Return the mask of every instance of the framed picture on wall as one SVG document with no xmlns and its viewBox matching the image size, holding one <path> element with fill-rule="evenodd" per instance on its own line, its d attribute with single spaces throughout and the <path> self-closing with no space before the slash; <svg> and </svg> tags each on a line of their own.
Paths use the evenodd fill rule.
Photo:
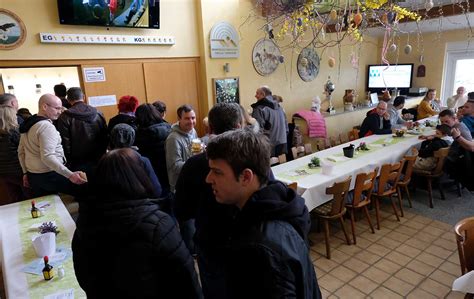
<svg viewBox="0 0 474 299">
<path fill-rule="evenodd" d="M 240 103 L 239 78 L 237 77 L 230 78 L 214 78 L 213 83 L 215 103 L 219 103 L 223 102 L 230 103 Z"/>
<path fill-rule="evenodd" d="M 0 50 L 10 50 L 20 46 L 25 40 L 26 36 L 26 29 L 24 24 L 20 18 L 14 13 L 6 9 L 0 8 Z"/>
</svg>

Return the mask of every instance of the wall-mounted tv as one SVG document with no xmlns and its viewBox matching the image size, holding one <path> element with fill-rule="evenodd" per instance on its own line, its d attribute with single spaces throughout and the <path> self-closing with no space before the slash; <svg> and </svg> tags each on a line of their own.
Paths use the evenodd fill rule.
<svg viewBox="0 0 474 299">
<path fill-rule="evenodd" d="M 412 64 L 400 64 L 396 65 L 368 65 L 367 76 L 367 92 L 377 92 L 379 93 L 386 89 L 398 89 L 403 94 L 407 94 L 410 87 L 412 87 L 413 67 L 415 66 Z"/>
<path fill-rule="evenodd" d="M 58 7 L 60 23 L 70 25 L 87 25 L 113 27 L 152 28 L 160 28 L 160 9 L 159 0 L 58 0 Z"/>
</svg>

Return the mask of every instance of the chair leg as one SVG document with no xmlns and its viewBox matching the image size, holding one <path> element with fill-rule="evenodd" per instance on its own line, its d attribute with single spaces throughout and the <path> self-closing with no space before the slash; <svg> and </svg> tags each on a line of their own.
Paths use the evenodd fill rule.
<svg viewBox="0 0 474 299">
<path fill-rule="evenodd" d="M 442 200 L 445 200 L 445 196 L 443 188 L 443 185 L 440 177 L 438 180 L 438 186 L 440 194 Z"/>
<path fill-rule="evenodd" d="M 356 244 L 356 240 L 355 227 L 355 218 L 354 214 L 355 212 L 354 210 L 356 209 L 350 209 L 351 223 L 352 232 L 354 244 Z"/>
<path fill-rule="evenodd" d="M 326 246 L 326 254 L 328 259 L 332 258 L 331 257 L 330 252 L 329 232 L 329 224 L 327 219 L 322 220 L 324 221 L 325 236 Z"/>
<path fill-rule="evenodd" d="M 409 204 L 409 207 L 412 208 L 412 203 L 409 190 L 407 185 L 405 185 L 404 188 L 406 192 Z"/>
<path fill-rule="evenodd" d="M 427 183 L 429 199 L 429 204 L 430 208 L 433 208 L 433 204 L 432 189 L 432 185 L 431 178 L 427 178 Z"/>
<path fill-rule="evenodd" d="M 371 230 L 373 234 L 374 233 L 375 233 L 370 217 L 367 206 L 364 206 L 363 208 L 368 222 Z M 354 237 L 354 245 L 355 243 L 355 235 Z"/>
<path fill-rule="evenodd" d="M 376 216 L 377 224 L 377 229 L 380 230 L 380 217 L 379 210 L 380 206 L 379 208 L 380 203 L 379 202 L 379 198 L 376 198 L 375 201 Z"/>
<path fill-rule="evenodd" d="M 393 210 L 398 222 L 400 222 L 400 217 L 399 219 L 398 211 L 397 211 L 395 203 L 394 204 L 392 196 L 390 196 L 390 200 Z"/>
<path fill-rule="evenodd" d="M 340 218 L 339 216 L 339 218 L 341 225 L 343 231 L 346 239 L 347 244 L 350 245 L 351 245 L 351 241 L 348 234 L 347 233 L 344 223 L 344 220 L 342 215 Z"/>
<path fill-rule="evenodd" d="M 458 197 L 462 197 L 462 191 L 461 184 L 458 182 L 456 182 L 457 191 L 458 193 Z"/>
<path fill-rule="evenodd" d="M 401 217 L 404 217 L 403 207 L 402 202 L 401 189 L 402 188 L 397 187 L 398 202 L 399 204 L 400 209 L 400 213 Z"/>
</svg>

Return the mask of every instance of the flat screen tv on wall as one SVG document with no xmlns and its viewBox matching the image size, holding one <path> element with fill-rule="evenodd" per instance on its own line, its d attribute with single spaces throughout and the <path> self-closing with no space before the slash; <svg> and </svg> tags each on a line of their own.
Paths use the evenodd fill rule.
<svg viewBox="0 0 474 299">
<path fill-rule="evenodd" d="M 407 94 L 409 88 L 412 87 L 413 71 L 413 64 L 400 64 L 396 65 L 368 65 L 367 76 L 367 91 L 372 92 L 376 92 L 380 93 L 386 89 L 396 89 L 400 90 L 402 94 Z"/>
<path fill-rule="evenodd" d="M 60 23 L 70 25 L 86 25 L 112 27 L 151 28 L 160 28 L 160 9 L 159 0 L 58 0 L 58 7 Z"/>
</svg>

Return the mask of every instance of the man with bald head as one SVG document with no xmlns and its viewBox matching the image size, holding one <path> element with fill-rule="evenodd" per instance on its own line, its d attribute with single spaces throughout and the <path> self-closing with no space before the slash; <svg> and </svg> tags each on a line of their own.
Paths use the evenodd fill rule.
<svg viewBox="0 0 474 299">
<path fill-rule="evenodd" d="M 38 114 L 32 116 L 25 121 L 20 127 L 21 136 L 18 151 L 19 159 L 24 175 L 23 179 L 25 186 L 30 186 L 35 196 L 40 196 L 57 193 L 63 193 L 75 195 L 79 194 L 81 190 L 78 185 L 84 184 L 86 180 L 82 178 L 80 172 L 72 172 L 64 165 L 66 161 L 61 143 L 61 137 L 52 122 L 58 118 L 62 110 L 62 103 L 60 99 L 54 95 L 50 94 L 45 94 L 39 98 Z"/>
<path fill-rule="evenodd" d="M 376 134 L 387 134 L 391 133 L 390 115 L 387 111 L 387 103 L 382 101 L 377 104 L 375 113 L 369 113 L 362 123 L 361 128 L 359 132 L 359 136 L 360 138 L 371 135 Z"/>
</svg>

